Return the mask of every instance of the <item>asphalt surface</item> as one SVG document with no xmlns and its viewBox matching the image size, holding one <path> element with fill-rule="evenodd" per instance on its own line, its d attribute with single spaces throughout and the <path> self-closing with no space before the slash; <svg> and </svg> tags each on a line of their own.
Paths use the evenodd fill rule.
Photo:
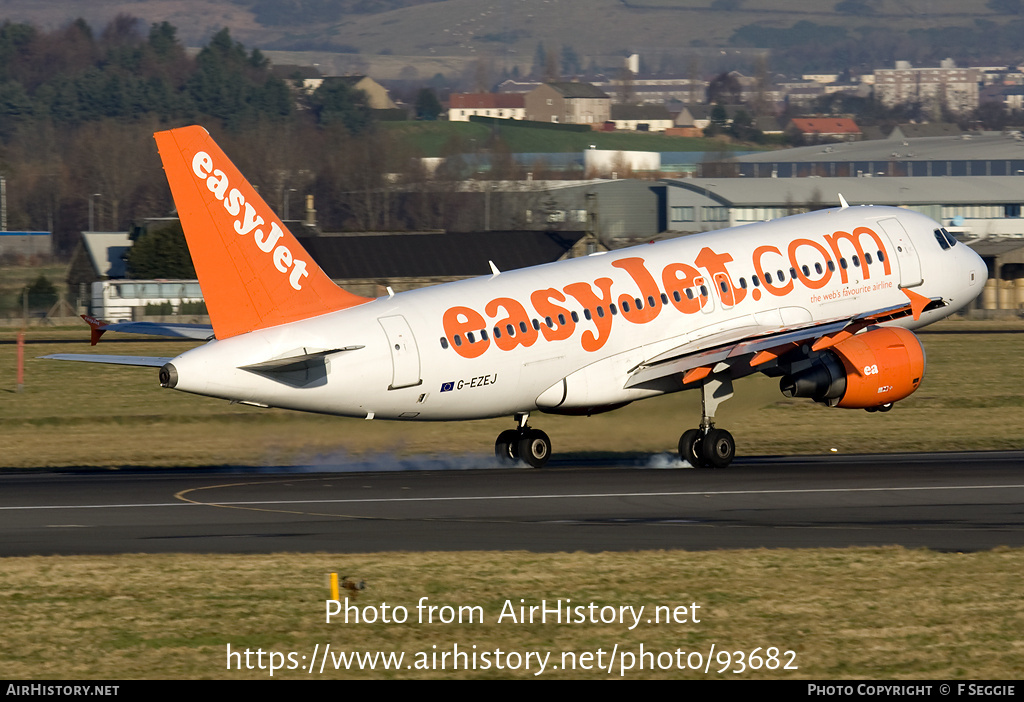
<svg viewBox="0 0 1024 702">
<path fill-rule="evenodd" d="M 1024 546 L 1024 451 L 892 455 L 740 458 L 727 470 L 677 468 L 670 456 L 654 456 L 637 466 L 555 464 L 543 470 L 467 468 L 441 470 L 432 464 L 391 465 L 378 472 L 355 472 L 350 468 L 280 469 L 217 469 L 181 471 L 27 472 L 0 474 L 0 556 L 183 552 L 201 553 L 344 552 L 523 549 L 540 552 L 669 549 L 793 548 L 898 545 L 955 552 Z"/>
</svg>

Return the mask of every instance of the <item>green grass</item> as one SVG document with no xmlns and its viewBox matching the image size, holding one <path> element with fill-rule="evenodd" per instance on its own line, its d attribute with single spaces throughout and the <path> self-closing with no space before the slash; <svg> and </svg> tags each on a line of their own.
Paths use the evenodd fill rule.
<svg viewBox="0 0 1024 702">
<path fill-rule="evenodd" d="M 674 137 L 651 134 L 616 132 L 567 132 L 518 126 L 500 125 L 500 136 L 513 153 L 568 153 L 581 152 L 593 145 L 598 149 L 644 151 L 706 151 L 715 152 L 752 149 L 757 147 L 729 145 L 711 139 Z M 441 156 L 446 145 L 458 141 L 467 152 L 487 148 L 491 137 L 491 126 L 476 123 L 436 121 L 432 122 L 381 122 L 379 127 L 403 140 L 418 152 L 428 157 Z"/>
<path fill-rule="evenodd" d="M 600 554 L 458 553 L 277 554 L 240 556 L 148 555 L 0 558 L 0 679 L 75 679 L 200 678 L 267 679 L 268 669 L 227 669 L 227 648 L 311 656 L 316 645 L 338 652 L 391 652 L 413 657 L 454 648 L 549 653 L 560 666 L 562 653 L 655 652 L 722 652 L 707 675 L 691 670 L 628 671 L 546 670 L 544 678 L 1016 679 L 1024 672 L 1024 651 L 1019 644 L 1024 617 L 1019 577 L 1024 561 L 1021 548 L 962 554 L 886 549 L 604 553 Z M 0 460 L 5 467 L 106 466 L 276 465 L 364 453 L 447 453 L 452 445 L 485 456 L 506 420 L 437 424 L 369 422 L 242 407 L 158 388 L 155 370 L 29 360 L 24 394 L 13 393 L 14 345 L 0 343 Z M 781 397 L 773 380 L 753 378 L 737 382 L 737 397 L 722 406 L 720 422 L 735 433 L 742 454 L 1021 448 L 1024 323 L 951 321 L 931 327 L 949 334 L 923 334 L 929 365 L 922 389 L 887 414 L 832 410 Z M 552 435 L 557 456 L 629 455 L 671 451 L 681 429 L 694 424 L 700 408 L 697 393 L 681 393 L 587 419 L 539 415 L 534 422 Z M 700 606 L 701 623 L 656 625 L 497 623 L 504 603 L 532 605 L 563 599 L 578 604 Z M 327 575 L 331 571 L 366 579 L 369 585 L 356 602 L 360 607 L 403 606 L 414 616 L 420 597 L 435 605 L 480 606 L 486 619 L 474 624 L 326 624 Z M 334 671 L 276 670 L 274 678 L 531 678 L 536 670 L 466 670 Z M 88 349 L 84 328 L 29 330 L 30 339 L 57 339 L 62 343 L 29 345 L 29 356 Z M 797 670 L 739 670 L 734 651 L 794 650 Z M 103 339 L 100 352 L 171 356 L 190 344 L 164 341 L 120 342 Z"/>
<path fill-rule="evenodd" d="M 597 554 L 463 553 L 293 554 L 233 556 L 149 555 L 8 558 L 0 560 L 0 618 L 5 626 L 0 648 L 0 677 L 7 679 L 269 679 L 269 654 L 295 652 L 299 668 L 275 670 L 274 679 L 432 678 L 933 679 L 1017 679 L 1024 670 L 1024 652 L 1019 643 L 1024 617 L 1019 585 L 1024 550 L 1001 549 L 973 554 L 937 553 L 921 550 L 863 548 L 840 550 L 663 551 Z M 505 606 L 538 606 L 568 599 L 574 605 L 645 607 L 638 626 L 587 621 L 580 623 L 497 621 Z M 453 650 L 456 643 L 462 651 L 491 652 L 551 654 L 546 671 L 537 677 L 538 668 L 472 670 L 430 667 L 421 671 L 405 665 Z M 325 622 L 329 572 L 367 580 L 367 588 L 350 604 L 380 617 L 383 605 L 408 610 L 405 623 Z M 562 653 L 603 653 L 606 666 L 613 650 L 638 657 L 641 648 L 668 663 L 716 650 L 708 671 L 661 669 L 619 669 L 630 658 L 616 655 L 613 671 L 562 669 Z M 401 653 L 407 658 L 401 670 L 306 670 L 316 645 L 336 653 Z M 430 606 L 480 607 L 473 623 L 420 623 L 416 607 L 424 596 Z M 686 620 L 649 623 L 658 607 L 686 608 Z M 227 645 L 235 652 L 252 651 L 250 670 L 242 657 L 228 670 Z M 779 649 L 772 670 L 766 666 L 771 647 Z M 263 650 L 263 670 L 258 668 L 257 650 Z M 760 669 L 745 667 L 759 655 Z"/>
<path fill-rule="evenodd" d="M 510 426 L 511 419 L 440 423 L 372 421 L 252 408 L 159 388 L 155 369 L 36 360 L 37 355 L 89 352 L 87 328 L 69 330 L 30 329 L 29 341 L 57 338 L 62 343 L 28 344 L 24 393 L 14 393 L 16 346 L 0 344 L 0 468 L 103 466 L 302 465 L 370 454 L 399 455 L 463 453 L 480 456 L 490 455 L 496 434 Z M 739 455 L 773 455 L 1005 449 L 1024 448 L 1024 403 L 1020 390 L 1024 385 L 1024 333 L 1001 333 L 1005 329 L 1024 331 L 1023 322 L 978 323 L 950 320 L 928 329 L 974 333 L 922 334 L 928 365 L 921 388 L 886 414 L 821 407 L 808 400 L 784 399 L 775 380 L 757 375 L 735 383 L 736 397 L 720 406 L 718 422 L 736 437 Z M 681 431 L 697 424 L 700 414 L 700 393 L 685 392 L 638 402 L 617 411 L 586 418 L 536 414 L 530 422 L 550 434 L 556 458 L 616 457 L 627 460 L 651 454 L 673 452 Z M 94 351 L 113 354 L 173 356 L 192 346 L 189 342 L 116 340 L 111 333 Z M 0 340 L 14 338 L 14 331 L 2 331 Z"/>
</svg>

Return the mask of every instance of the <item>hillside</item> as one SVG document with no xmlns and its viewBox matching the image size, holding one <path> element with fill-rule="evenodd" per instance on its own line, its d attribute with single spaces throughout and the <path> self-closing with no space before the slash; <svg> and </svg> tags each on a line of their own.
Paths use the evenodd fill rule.
<svg viewBox="0 0 1024 702">
<path fill-rule="evenodd" d="M 886 37 L 883 52 L 904 54 L 886 58 L 924 59 L 923 51 L 1016 50 L 994 42 L 1002 29 L 1019 17 L 994 13 L 989 6 L 1013 6 L 1012 1 L 956 0 L 842 0 L 814 5 L 796 0 L 358 0 L 293 0 L 284 3 L 267 0 L 92 0 L 88 4 L 67 0 L 0 0 L 0 17 L 53 28 L 81 15 L 98 31 L 119 11 L 150 22 L 171 21 L 186 44 L 199 45 L 222 26 L 229 27 L 233 36 L 252 48 L 287 50 L 342 51 L 360 67 L 388 66 L 387 72 L 433 76 L 436 58 L 455 57 L 455 63 L 444 64 L 449 71 L 482 57 L 500 64 L 500 68 L 530 69 L 540 43 L 554 52 L 570 45 L 585 65 L 605 66 L 627 52 L 640 51 L 653 68 L 685 60 L 686 52 L 700 51 L 705 71 L 716 56 L 728 62 L 730 54 L 710 49 L 775 45 L 779 50 L 828 38 L 827 44 L 869 35 Z M 978 31 L 992 40 L 977 41 Z"/>
</svg>

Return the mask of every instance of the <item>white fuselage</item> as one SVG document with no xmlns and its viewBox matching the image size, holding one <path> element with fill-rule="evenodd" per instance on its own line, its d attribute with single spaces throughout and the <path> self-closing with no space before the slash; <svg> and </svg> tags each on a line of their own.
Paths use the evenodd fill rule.
<svg viewBox="0 0 1024 702">
<path fill-rule="evenodd" d="M 939 225 L 921 214 L 889 207 L 851 207 L 801 215 L 401 293 L 333 313 L 210 342 L 173 359 L 179 390 L 268 406 L 350 416 L 399 419 L 444 420 L 506 416 L 534 410 L 602 407 L 681 389 L 679 381 L 626 389 L 632 370 L 668 351 L 695 352 L 729 338 L 770 333 L 792 326 L 843 318 L 907 303 L 904 286 L 924 296 L 942 298 L 946 305 L 903 324 L 917 328 L 953 313 L 978 296 L 986 277 L 985 263 L 964 244 L 942 249 L 933 232 Z M 246 366 L 321 353 L 321 373 L 300 384 L 242 368 Z"/>
</svg>

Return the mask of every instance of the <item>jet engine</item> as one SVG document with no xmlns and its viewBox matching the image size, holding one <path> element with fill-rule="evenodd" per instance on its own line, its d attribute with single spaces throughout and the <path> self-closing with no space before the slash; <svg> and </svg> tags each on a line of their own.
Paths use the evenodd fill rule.
<svg viewBox="0 0 1024 702">
<path fill-rule="evenodd" d="M 808 397 L 819 403 L 846 408 L 888 409 L 891 404 L 908 396 L 916 390 L 923 377 L 925 366 L 925 353 L 917 337 L 907 329 L 886 327 L 871 330 L 847 338 L 821 353 L 808 367 L 784 376 L 780 382 L 781 392 L 788 397 Z"/>
</svg>

